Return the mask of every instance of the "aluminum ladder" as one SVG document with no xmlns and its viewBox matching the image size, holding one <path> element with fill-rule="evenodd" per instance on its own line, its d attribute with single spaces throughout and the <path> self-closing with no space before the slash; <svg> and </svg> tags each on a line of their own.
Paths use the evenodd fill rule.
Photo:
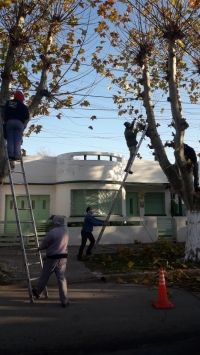
<svg viewBox="0 0 200 355">
<path fill-rule="evenodd" d="M 112 204 L 109 212 L 105 220 L 106 224 L 108 222 L 115 206 L 117 199 L 121 191 L 125 184 L 125 182 L 129 173 L 130 172 L 126 172 L 126 173 L 118 191 L 117 191 Z M 127 170 L 129 171 L 136 157 L 140 147 L 144 138 L 148 128 L 148 124 L 146 124 L 139 142 L 136 148 L 136 150 L 129 165 Z M 93 257 L 93 256 L 98 245 L 103 235 L 106 226 L 107 225 L 103 226 L 97 239 L 91 251 L 90 260 L 91 262 Z"/>
<path fill-rule="evenodd" d="M 39 245 L 38 237 L 32 206 L 29 190 L 24 167 L 22 155 L 19 160 L 20 166 L 20 170 L 16 171 L 11 168 L 10 161 L 8 155 L 7 146 L 7 142 L 4 138 L 4 143 L 5 155 L 8 169 L 8 173 L 10 184 L 15 214 L 17 225 L 18 234 L 20 241 L 25 272 L 28 289 L 30 301 L 32 304 L 34 301 L 34 297 L 32 293 L 32 282 L 39 279 L 39 277 L 31 278 L 31 273 L 33 273 L 32 267 L 35 265 L 39 266 L 40 271 L 42 270 L 43 264 L 41 253 L 38 249 Z M 25 238 L 30 236 L 34 236 L 35 246 L 30 248 L 26 247 Z M 26 202 L 28 207 L 21 206 L 21 208 L 18 206 L 17 197 L 23 197 Z M 24 194 L 16 194 L 15 189 L 18 184 L 24 188 Z M 20 211 L 28 211 L 29 219 L 23 220 L 20 216 Z M 28 234 L 29 235 L 24 234 L 24 228 L 25 224 L 28 224 L 32 233 Z M 48 298 L 48 292 L 47 287 L 44 289 L 45 298 Z M 17 182 L 13 181 L 14 176 L 18 176 Z M 29 263 L 28 257 L 32 260 Z"/>
</svg>

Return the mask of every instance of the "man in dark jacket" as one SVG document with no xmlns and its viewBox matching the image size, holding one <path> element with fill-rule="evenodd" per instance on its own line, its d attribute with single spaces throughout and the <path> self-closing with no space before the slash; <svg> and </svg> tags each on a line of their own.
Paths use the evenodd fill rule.
<svg viewBox="0 0 200 355">
<path fill-rule="evenodd" d="M 14 161 L 20 159 L 21 155 L 21 149 L 22 139 L 24 128 L 24 124 L 28 123 L 29 117 L 29 112 L 26 106 L 23 102 L 25 97 L 21 91 L 16 91 L 15 95 L 13 100 L 7 100 L 5 107 L 5 118 L 7 138 L 7 146 L 9 159 Z"/>
<path fill-rule="evenodd" d="M 87 256 L 91 255 L 91 251 L 95 243 L 95 241 L 94 237 L 92 233 L 93 229 L 93 226 L 101 226 L 106 225 L 105 221 L 98 219 L 93 216 L 93 211 L 91 207 L 88 207 L 86 210 L 87 214 L 86 214 L 81 232 L 82 241 L 81 244 L 77 258 L 77 260 L 82 261 L 82 254 L 88 238 L 90 242 L 90 243 L 87 249 L 86 254 Z"/>
<path fill-rule="evenodd" d="M 186 160 L 190 160 L 193 165 L 193 169 L 194 183 L 194 187 L 195 191 L 200 191 L 199 184 L 198 167 L 197 157 L 195 152 L 193 148 L 184 143 L 184 155 Z"/>
<path fill-rule="evenodd" d="M 128 173 L 130 174 L 134 173 L 129 169 L 131 168 L 130 164 L 134 154 L 136 150 L 136 147 L 138 143 L 136 139 L 137 134 L 138 130 L 136 129 L 133 131 L 135 120 L 132 120 L 134 121 L 130 124 L 129 122 L 125 122 L 124 125 L 126 127 L 124 133 L 126 141 L 128 147 L 130 152 L 130 156 L 126 167 L 124 171 L 126 172 L 130 172 Z"/>
</svg>

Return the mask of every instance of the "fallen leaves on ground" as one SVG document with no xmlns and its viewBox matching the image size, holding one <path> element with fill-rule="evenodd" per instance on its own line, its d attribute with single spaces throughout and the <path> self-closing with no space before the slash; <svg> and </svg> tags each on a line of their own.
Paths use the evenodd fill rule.
<svg viewBox="0 0 200 355">
<path fill-rule="evenodd" d="M 183 270 L 180 269 L 176 270 L 164 271 L 166 287 L 180 287 L 192 292 L 200 292 L 200 270 Z M 129 275 L 126 275 L 116 278 L 117 283 L 129 283 L 145 285 L 150 285 L 154 289 L 158 288 L 159 274 L 159 269 L 158 272 L 142 272 L 136 273 L 136 275 L 134 278 L 133 274 Z"/>
</svg>

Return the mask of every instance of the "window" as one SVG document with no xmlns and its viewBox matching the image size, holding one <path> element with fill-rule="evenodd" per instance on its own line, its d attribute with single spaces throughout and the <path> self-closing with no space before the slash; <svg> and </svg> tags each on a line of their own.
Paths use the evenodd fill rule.
<svg viewBox="0 0 200 355">
<path fill-rule="evenodd" d="M 107 156 L 102 156 L 101 154 L 100 159 L 100 160 L 107 161 L 111 161 L 111 158 L 113 157 Z"/>
<path fill-rule="evenodd" d="M 118 191 L 119 190 L 96 190 L 93 189 L 89 190 L 71 190 L 71 215 L 74 216 L 85 215 L 87 206 L 92 206 L 95 215 L 107 215 L 112 205 L 114 199 Z M 121 192 L 117 199 L 112 215 L 122 215 L 122 197 Z"/>
<path fill-rule="evenodd" d="M 21 203 L 21 209 L 24 209 L 24 200 L 22 200 Z"/>
<path fill-rule="evenodd" d="M 42 209 L 46 209 L 46 200 L 43 200 L 42 203 Z"/>
<path fill-rule="evenodd" d="M 84 155 L 77 155 L 71 156 L 73 160 L 94 160 L 111 161 L 116 162 L 120 161 L 121 163 L 122 159 L 121 157 L 118 157 L 110 155 L 93 154 L 86 154 Z"/>
<path fill-rule="evenodd" d="M 129 216 L 139 216 L 138 201 L 138 193 L 136 192 L 127 192 L 126 195 L 126 215 Z"/>
<path fill-rule="evenodd" d="M 32 200 L 32 209 L 35 209 L 35 200 Z"/>
<path fill-rule="evenodd" d="M 134 199 L 130 198 L 130 214 L 133 214 L 133 200 Z"/>
<path fill-rule="evenodd" d="M 96 155 L 86 155 L 86 159 L 84 160 L 97 160 L 98 158 L 98 156 Z"/>
<path fill-rule="evenodd" d="M 145 195 L 145 215 L 150 215 L 154 216 L 165 215 L 165 195 L 164 193 L 160 193 L 152 192 L 153 193 L 147 192 Z"/>
<path fill-rule="evenodd" d="M 13 200 L 10 200 L 10 209 L 13 209 Z"/>
</svg>

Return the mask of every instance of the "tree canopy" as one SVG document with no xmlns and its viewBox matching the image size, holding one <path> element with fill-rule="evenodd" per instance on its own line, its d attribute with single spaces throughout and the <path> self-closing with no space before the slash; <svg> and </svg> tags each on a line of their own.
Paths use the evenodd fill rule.
<svg viewBox="0 0 200 355">
<path fill-rule="evenodd" d="M 95 70 L 87 64 L 87 50 L 95 37 L 95 33 L 88 31 L 93 20 L 92 8 L 89 2 L 85 2 L 78 0 L 59 0 L 55 1 L 51 0 L 46 1 L 42 0 L 8 0 L 6 1 L 0 1 L 0 34 L 1 38 L 0 43 L 1 47 L 0 56 L 1 83 L 0 100 L 0 104 L 4 105 L 6 100 L 10 98 L 16 89 L 24 91 L 31 118 L 35 116 L 42 115 L 48 116 L 52 108 L 58 110 L 57 118 L 60 119 L 62 115 L 59 111 L 62 107 L 72 108 L 76 105 L 88 106 L 89 104 L 84 95 L 80 100 L 74 99 L 74 94 L 78 91 L 84 90 L 84 94 L 95 84 L 92 81 L 88 86 L 80 84 L 82 78 Z M 0 161 L 2 169 L 0 173 L 0 181 L 4 178 L 6 171 L 3 148 L 0 151 Z M 38 125 L 31 124 L 25 135 L 30 135 L 32 131 L 39 133 L 42 127 L 39 123 Z M 2 136 L 0 136 L 0 144 L 2 141 Z"/>
<path fill-rule="evenodd" d="M 35 115 L 48 115 L 52 104 L 54 108 L 71 107 L 75 104 L 88 106 L 89 104 L 85 96 L 79 102 L 74 102 L 74 92 L 70 86 L 75 79 L 80 80 L 81 76 L 94 69 L 99 74 L 109 79 L 112 84 L 118 86 L 118 94 L 113 96 L 114 103 L 118 106 L 119 114 L 137 115 L 138 129 L 142 130 L 144 122 L 148 122 L 148 136 L 150 140 L 149 148 L 153 149 L 154 153 L 174 192 L 178 194 L 184 202 L 190 221 L 193 215 L 197 214 L 200 222 L 200 205 L 199 192 L 195 191 L 193 183 L 193 162 L 184 155 L 184 141 L 185 131 L 190 127 L 182 109 L 181 98 L 182 93 L 186 92 L 192 105 L 196 104 L 200 97 L 200 88 L 199 84 L 200 64 L 199 46 L 200 42 L 200 0 L 117 0 L 96 1 L 62 0 L 54 1 L 32 0 L 0 1 L 1 67 L 1 104 L 5 103 L 14 89 L 22 89 L 26 95 L 31 117 Z M 166 142 L 160 135 L 159 127 L 152 100 L 152 95 L 159 91 L 171 110 L 171 121 L 168 128 L 171 132 L 172 139 Z M 79 69 L 86 61 L 85 49 L 90 45 L 93 36 L 98 36 L 99 40 L 92 54 L 91 65 L 83 72 Z M 88 30 L 94 17 L 98 23 L 90 36 Z M 168 147 L 174 150 L 174 162 L 170 161 L 167 154 Z M 28 135 L 32 131 L 39 132 L 42 126 L 30 125 Z M 141 102 L 145 109 L 145 115 L 139 112 L 137 102 Z M 4 153 L 0 149 L 0 164 L 5 167 Z M 105 55 L 104 49 L 110 45 L 109 54 Z M 0 181 L 5 175 L 7 170 L 1 171 Z M 190 247 L 194 254 L 197 249 L 194 244 Z M 64 86 L 66 93 L 59 94 Z M 58 111 L 57 119 L 62 117 Z"/>
<path fill-rule="evenodd" d="M 148 136 L 151 142 L 149 148 L 154 150 L 156 157 L 172 188 L 173 192 L 177 193 L 183 200 L 187 211 L 188 223 L 188 235 L 185 259 L 200 260 L 199 247 L 199 232 L 198 228 L 200 205 L 199 193 L 193 183 L 194 161 L 187 159 L 184 149 L 184 141 L 185 131 L 189 128 L 189 124 L 182 110 L 181 97 L 183 90 L 187 93 L 192 104 L 196 104 L 200 97 L 199 85 L 200 63 L 199 47 L 200 39 L 199 31 L 200 27 L 200 0 L 152 0 L 148 1 L 142 0 L 123 0 L 119 1 L 109 0 L 101 3 L 98 7 L 98 13 L 102 18 L 96 29 L 100 36 L 108 40 L 112 48 L 106 59 L 95 54 L 93 58 L 93 65 L 100 74 L 110 77 L 111 83 L 119 86 L 119 95 L 114 95 L 114 101 L 118 106 L 120 115 L 128 112 L 137 114 L 139 110 L 135 110 L 135 101 L 141 101 L 145 109 L 145 116 L 138 114 L 138 127 L 143 129 L 141 123 L 148 122 Z M 159 133 L 159 126 L 152 101 L 152 94 L 160 90 L 171 110 L 171 122 L 168 127 L 173 135 L 171 141 L 165 142 Z M 165 147 L 171 147 L 174 151 L 175 162 L 170 162 Z M 122 68 L 122 75 L 116 70 Z"/>
<path fill-rule="evenodd" d="M 189 96 L 190 102 L 195 104 L 199 99 L 199 43 L 200 39 L 199 32 L 199 1 L 164 1 L 160 0 L 150 1 L 121 1 L 115 2 L 111 0 L 103 2 L 98 6 L 98 14 L 103 18 L 95 29 L 99 36 L 108 40 L 112 48 L 106 59 L 95 53 L 93 59 L 93 64 L 97 71 L 105 76 L 109 76 L 112 83 L 119 86 L 119 95 L 114 95 L 114 100 L 119 109 L 119 114 L 130 113 L 139 113 L 135 108 L 135 101 L 141 100 L 145 108 L 146 118 L 139 115 L 138 119 L 141 123 L 147 120 L 149 126 L 150 147 L 154 150 L 157 158 L 162 169 L 165 173 L 174 191 L 182 197 L 188 210 L 194 208 L 192 172 L 192 165 L 190 161 L 186 161 L 183 148 L 185 130 L 190 126 L 182 111 L 181 100 L 181 93 L 184 89 Z M 157 123 L 152 102 L 152 94 L 160 90 L 171 108 L 172 121 L 169 128 L 172 132 L 172 140 L 164 143 L 159 134 L 159 124 Z M 175 164 L 170 162 L 167 156 L 165 147 L 170 146 L 174 149 Z M 193 67 L 192 75 L 187 75 L 191 66 Z M 123 74 L 117 72 L 118 67 L 123 70 Z"/>
<path fill-rule="evenodd" d="M 92 20 L 91 9 L 90 5 L 77 0 L 41 1 L 21 1 L 3 1 L 0 3 L 1 59 L 1 102 L 4 103 L 15 89 L 21 88 L 26 96 L 31 117 L 40 114 L 45 115 L 49 114 L 50 103 L 53 98 L 53 107 L 58 109 L 62 107 L 72 107 L 75 103 L 73 101 L 73 91 L 70 86 L 74 81 L 78 81 L 85 75 L 92 71 L 91 67 L 84 66 L 84 72 L 79 73 L 80 66 L 86 62 L 85 49 L 92 40 L 93 35 L 88 33 L 88 29 Z M 59 94 L 62 87 L 65 87 L 65 97 L 61 99 L 56 98 L 56 94 Z M 76 104 L 88 105 L 84 100 Z"/>
</svg>

